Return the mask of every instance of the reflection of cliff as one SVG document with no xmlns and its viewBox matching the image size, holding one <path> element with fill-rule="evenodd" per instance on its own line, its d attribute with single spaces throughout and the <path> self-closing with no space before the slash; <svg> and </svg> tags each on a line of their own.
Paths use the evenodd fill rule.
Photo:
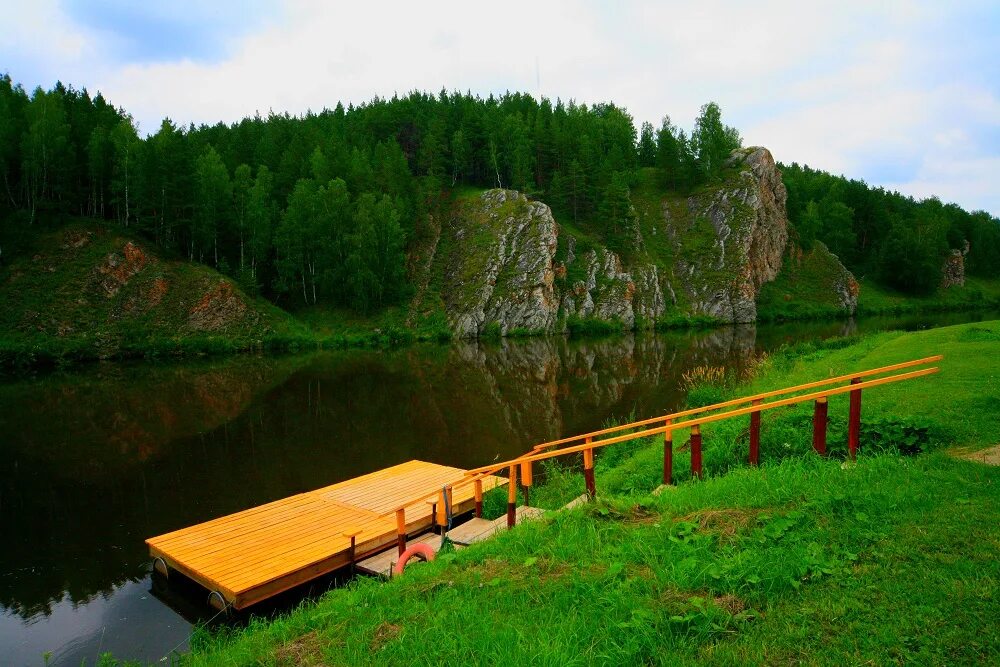
<svg viewBox="0 0 1000 667">
<path fill-rule="evenodd" d="M 684 371 L 698 364 L 728 365 L 740 368 L 754 348 L 754 327 L 727 327 L 703 333 L 687 333 L 671 336 L 638 335 L 581 342 L 553 338 L 479 346 L 471 342 L 464 357 L 475 365 L 491 386 L 513 388 L 493 401 L 508 415 L 506 423 L 519 442 L 527 445 L 599 427 L 610 419 L 622 420 L 631 414 L 641 418 L 664 413 L 681 405 L 684 399 L 676 381 Z"/>
</svg>

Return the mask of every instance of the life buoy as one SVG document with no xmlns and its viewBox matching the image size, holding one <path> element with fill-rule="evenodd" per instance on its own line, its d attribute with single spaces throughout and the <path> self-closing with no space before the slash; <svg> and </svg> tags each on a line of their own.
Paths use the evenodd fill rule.
<svg viewBox="0 0 1000 667">
<path fill-rule="evenodd" d="M 397 575 L 402 574 L 404 568 L 409 560 L 414 557 L 424 561 L 433 561 L 436 555 L 433 549 L 426 543 L 418 543 L 404 550 L 393 569 L 393 574 Z"/>
</svg>

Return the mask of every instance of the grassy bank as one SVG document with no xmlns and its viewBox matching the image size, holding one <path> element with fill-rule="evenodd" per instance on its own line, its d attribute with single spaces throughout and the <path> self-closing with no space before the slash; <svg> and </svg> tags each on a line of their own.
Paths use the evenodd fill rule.
<svg viewBox="0 0 1000 667">
<path fill-rule="evenodd" d="M 701 392 L 744 394 L 939 352 L 946 355 L 940 375 L 865 392 L 863 450 L 857 465 L 843 465 L 842 420 L 831 425 L 831 458 L 823 460 L 809 454 L 808 407 L 768 412 L 763 421 L 762 468 L 745 469 L 745 425 L 727 421 L 705 428 L 707 481 L 682 481 L 676 490 L 652 497 L 659 476 L 660 450 L 656 443 L 641 443 L 603 454 L 597 464 L 598 503 L 521 526 L 487 543 L 443 556 L 388 583 L 363 578 L 272 622 L 255 621 L 245 630 L 197 636 L 187 664 L 440 664 L 459 660 L 479 664 L 786 663 L 985 663 L 1000 660 L 1000 635 L 993 630 L 999 614 L 1000 469 L 956 459 L 944 451 L 955 446 L 979 448 L 1000 443 L 1000 371 L 983 361 L 1000 353 L 1000 321 L 905 334 L 889 332 L 854 341 L 802 346 L 766 360 L 750 386 L 700 388 Z M 554 473 L 536 502 L 555 503 L 583 489 L 578 473 Z M 846 397 L 831 399 L 831 416 L 846 414 Z M 683 471 L 687 463 L 679 452 L 676 467 Z"/>
<path fill-rule="evenodd" d="M 836 275 L 833 256 L 822 247 L 806 253 L 796 263 L 790 261 L 773 282 L 763 285 L 758 300 L 758 322 L 775 322 L 801 320 L 840 319 L 847 315 L 837 301 L 836 294 L 829 283 L 831 276 Z M 856 317 L 920 313 L 987 310 L 1000 307 L 1000 281 L 973 277 L 968 277 L 964 286 L 939 289 L 930 295 L 917 295 L 905 294 L 879 284 L 868 278 L 860 278 Z"/>
</svg>

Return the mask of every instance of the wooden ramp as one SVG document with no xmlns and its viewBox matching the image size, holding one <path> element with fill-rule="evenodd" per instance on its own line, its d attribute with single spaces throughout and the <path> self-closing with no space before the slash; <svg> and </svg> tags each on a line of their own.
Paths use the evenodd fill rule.
<svg viewBox="0 0 1000 667">
<path fill-rule="evenodd" d="M 296 495 L 146 540 L 152 559 L 160 559 L 167 567 L 184 574 L 218 595 L 238 610 L 351 563 L 352 558 L 350 532 L 357 532 L 354 556 L 358 559 L 396 544 L 396 522 L 392 511 L 412 498 L 461 478 L 464 470 L 415 460 L 313 491 Z M 432 526 L 431 505 L 413 507 L 406 513 L 408 533 L 419 533 Z M 456 514 L 474 509 L 474 493 L 471 485 L 453 491 L 452 506 Z M 507 483 L 505 479 L 491 476 L 483 480 L 484 491 Z"/>
</svg>

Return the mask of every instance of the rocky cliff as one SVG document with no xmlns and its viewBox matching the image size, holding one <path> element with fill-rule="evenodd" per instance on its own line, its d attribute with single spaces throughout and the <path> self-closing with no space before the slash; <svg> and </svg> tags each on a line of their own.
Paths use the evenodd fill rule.
<svg viewBox="0 0 1000 667">
<path fill-rule="evenodd" d="M 788 237 L 785 188 L 770 152 L 760 147 L 736 150 L 727 164 L 733 171 L 723 184 L 686 199 L 686 211 L 664 205 L 664 217 L 674 241 L 679 286 L 688 294 L 690 312 L 726 322 L 748 323 L 756 320 L 756 297 L 762 285 L 774 279 L 780 268 Z"/>
<path fill-rule="evenodd" d="M 686 197 L 656 191 L 650 196 L 632 196 L 641 202 L 631 246 L 623 254 L 560 229 L 548 206 L 511 190 L 491 190 L 460 203 L 443 229 L 434 258 L 442 302 L 454 333 L 468 338 L 488 333 L 508 334 L 520 330 L 562 332 L 570 321 L 591 319 L 620 322 L 627 329 L 650 325 L 664 318 L 706 317 L 723 323 L 747 323 L 757 320 L 757 300 L 762 286 L 774 280 L 788 255 L 789 229 L 785 205 L 786 191 L 770 151 L 757 147 L 734 150 L 720 182 L 700 188 Z M 853 310 L 851 286 L 857 284 L 832 254 L 824 264 L 832 273 L 830 290 L 839 290 L 846 310 Z"/>
<path fill-rule="evenodd" d="M 965 258 L 970 249 L 970 244 L 966 240 L 962 249 L 951 249 L 943 262 L 941 287 L 945 289 L 958 286 L 958 287 L 965 286 Z"/>
<path fill-rule="evenodd" d="M 482 196 L 459 207 L 443 230 L 439 252 L 443 266 L 442 296 L 450 325 L 457 336 L 470 337 L 483 333 L 489 325 L 499 325 L 499 333 L 506 334 L 515 329 L 552 331 L 556 324 L 558 300 L 554 285 L 553 260 L 557 245 L 558 228 L 549 207 L 539 202 L 529 202 L 524 195 L 514 191 L 496 189 L 485 192 Z"/>
</svg>

